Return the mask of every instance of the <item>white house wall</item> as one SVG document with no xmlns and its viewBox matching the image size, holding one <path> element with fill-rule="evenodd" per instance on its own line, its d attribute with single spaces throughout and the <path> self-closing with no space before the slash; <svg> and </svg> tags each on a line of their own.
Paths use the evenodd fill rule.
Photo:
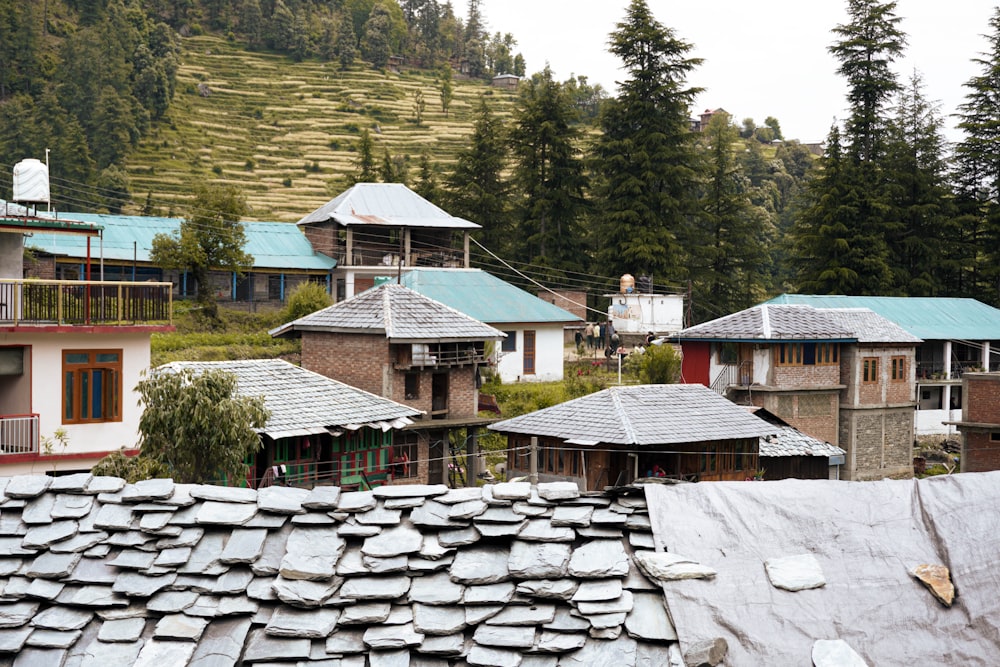
<svg viewBox="0 0 1000 667">
<path fill-rule="evenodd" d="M 507 352 L 499 352 L 498 372 L 502 382 L 535 381 L 558 381 L 563 379 L 564 347 L 562 325 L 511 327 L 507 325 L 494 323 L 490 325 L 504 332 L 513 332 L 516 337 L 516 350 Z M 524 335 L 525 329 L 535 331 L 535 375 L 525 375 L 523 367 Z M 497 348 L 499 351 L 501 344 L 498 340 Z"/>
<path fill-rule="evenodd" d="M 68 435 L 68 445 L 64 452 L 56 450 L 55 454 L 78 455 L 92 453 L 96 456 L 123 447 L 131 448 L 137 445 L 139 419 L 141 413 L 135 388 L 143 371 L 150 367 L 150 333 L 129 333 L 103 334 L 51 333 L 30 333 L 0 334 L 0 345 L 22 345 L 31 347 L 31 412 L 39 415 L 39 432 L 41 438 L 53 438 L 56 430 L 63 427 Z M 85 424 L 62 424 L 62 351 L 69 349 L 122 349 L 122 421 Z M 53 464 L 51 460 L 20 464 L 13 464 L 17 470 L 4 466 L 2 470 L 4 475 L 51 471 L 54 467 L 67 470 L 91 467 L 91 462 L 85 458 L 73 458 Z"/>
</svg>

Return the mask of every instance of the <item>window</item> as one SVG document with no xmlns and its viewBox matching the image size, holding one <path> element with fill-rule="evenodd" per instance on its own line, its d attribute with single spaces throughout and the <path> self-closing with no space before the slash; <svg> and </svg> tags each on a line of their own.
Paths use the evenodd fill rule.
<svg viewBox="0 0 1000 667">
<path fill-rule="evenodd" d="M 891 381 L 906 381 L 906 359 L 902 356 L 895 356 L 891 358 Z"/>
<path fill-rule="evenodd" d="M 1000 432 L 991 432 L 990 435 L 990 440 L 994 442 L 996 442 L 1000 441 Z"/>
<path fill-rule="evenodd" d="M 503 339 L 501 345 L 501 351 L 506 352 L 512 352 L 516 351 L 517 333 L 516 331 L 504 331 L 507 337 Z"/>
<path fill-rule="evenodd" d="M 878 358 L 872 357 L 867 357 L 863 359 L 863 383 L 877 383 L 879 380 L 879 362 Z"/>
<path fill-rule="evenodd" d="M 418 442 L 418 436 L 414 433 L 399 433 L 393 445 L 390 458 L 390 468 L 393 479 L 418 478 L 418 461 L 419 457 Z"/>
<path fill-rule="evenodd" d="M 736 343 L 728 342 L 722 342 L 718 349 L 719 364 L 732 365 L 738 363 L 738 347 Z"/>
<path fill-rule="evenodd" d="M 777 365 L 782 366 L 794 366 L 803 365 L 803 344 L 799 343 L 785 343 L 779 345 L 777 350 L 778 358 Z"/>
<path fill-rule="evenodd" d="M 285 289 L 285 282 L 283 273 L 276 275 L 268 275 L 268 299 L 275 301 L 283 300 Z"/>
<path fill-rule="evenodd" d="M 79 423 L 121 421 L 122 385 L 121 377 L 122 361 L 122 350 L 65 350 L 63 354 L 63 423 Z"/>
<path fill-rule="evenodd" d="M 839 344 L 835 343 L 816 343 L 815 362 L 818 365 L 833 365 L 839 363 Z"/>
<path fill-rule="evenodd" d="M 406 400 L 413 400 L 419 398 L 420 380 L 420 373 L 405 373 L 405 386 L 404 388 Z"/>
</svg>

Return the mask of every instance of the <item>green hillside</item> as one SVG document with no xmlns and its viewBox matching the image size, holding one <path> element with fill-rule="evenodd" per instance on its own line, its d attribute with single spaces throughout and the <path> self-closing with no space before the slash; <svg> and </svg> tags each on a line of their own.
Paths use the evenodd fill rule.
<svg viewBox="0 0 1000 667">
<path fill-rule="evenodd" d="M 242 46 L 214 36 L 185 37 L 177 90 L 166 121 L 156 125 L 129 159 L 128 170 L 137 209 L 149 193 L 162 214 L 176 204 L 179 215 L 194 183 L 235 184 L 243 189 L 251 208 L 250 219 L 293 222 L 340 192 L 331 182 L 351 171 L 360 130 L 368 127 L 376 144 L 376 156 L 381 160 L 385 147 L 393 155 L 408 156 L 411 175 L 415 176 L 420 153 L 426 150 L 439 170 L 447 170 L 457 151 L 465 145 L 472 128 L 472 113 L 481 95 L 488 95 L 498 116 L 510 114 L 515 94 L 456 77 L 453 97 L 447 116 L 442 111 L 434 72 L 406 69 L 399 73 L 376 71 L 360 65 L 342 72 L 336 63 L 313 61 L 297 63 L 285 56 L 245 51 Z M 415 92 L 422 91 L 425 107 L 421 124 L 415 124 Z"/>
</svg>

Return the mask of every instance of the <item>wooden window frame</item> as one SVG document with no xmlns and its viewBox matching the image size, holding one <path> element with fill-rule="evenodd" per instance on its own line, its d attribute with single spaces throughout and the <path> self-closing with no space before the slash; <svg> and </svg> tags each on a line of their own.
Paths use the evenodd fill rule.
<svg viewBox="0 0 1000 667">
<path fill-rule="evenodd" d="M 816 365 L 835 365 L 839 364 L 839 343 L 816 343 Z"/>
<path fill-rule="evenodd" d="M 721 365 L 735 365 L 739 363 L 739 350 L 738 343 L 730 342 L 722 342 L 718 344 L 717 353 L 718 363 Z"/>
<path fill-rule="evenodd" d="M 776 366 L 789 367 L 803 366 L 803 343 L 780 343 L 776 349 Z"/>
<path fill-rule="evenodd" d="M 880 380 L 879 373 L 879 357 L 864 357 L 862 360 L 862 384 L 878 384 Z"/>
<path fill-rule="evenodd" d="M 122 372 L 123 360 L 123 349 L 68 349 L 62 351 L 62 368 L 61 383 L 62 405 L 62 424 L 72 424 L 122 422 L 123 386 Z M 101 405 L 103 416 L 96 418 L 89 416 L 94 405 L 91 391 L 95 383 L 94 377 L 101 377 Z M 87 355 L 87 361 L 70 361 L 71 356 Z M 118 358 L 113 362 L 98 357 L 114 355 Z M 88 398 L 86 407 L 83 400 L 85 392 Z"/>
<path fill-rule="evenodd" d="M 906 356 L 893 356 L 890 360 L 890 380 L 896 382 L 904 382 L 907 378 L 907 372 Z"/>
</svg>

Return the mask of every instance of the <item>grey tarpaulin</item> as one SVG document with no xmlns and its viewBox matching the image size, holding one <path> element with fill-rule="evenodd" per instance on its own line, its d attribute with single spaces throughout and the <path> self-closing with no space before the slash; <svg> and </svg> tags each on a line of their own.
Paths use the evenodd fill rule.
<svg viewBox="0 0 1000 667">
<path fill-rule="evenodd" d="M 715 579 L 664 582 L 663 589 L 683 651 L 700 640 L 722 637 L 729 643 L 728 665 L 811 665 L 810 650 L 817 639 L 844 639 L 872 665 L 1000 665 L 1000 472 L 935 477 L 917 481 L 844 482 L 813 480 L 707 483 L 645 487 L 656 547 L 682 555 L 717 569 Z M 762 565 L 767 558 L 812 553 L 823 567 L 826 586 L 794 593 L 772 587 Z M 952 608 L 945 608 L 908 570 L 921 563 L 941 563 L 950 568 L 957 595 Z"/>
</svg>

